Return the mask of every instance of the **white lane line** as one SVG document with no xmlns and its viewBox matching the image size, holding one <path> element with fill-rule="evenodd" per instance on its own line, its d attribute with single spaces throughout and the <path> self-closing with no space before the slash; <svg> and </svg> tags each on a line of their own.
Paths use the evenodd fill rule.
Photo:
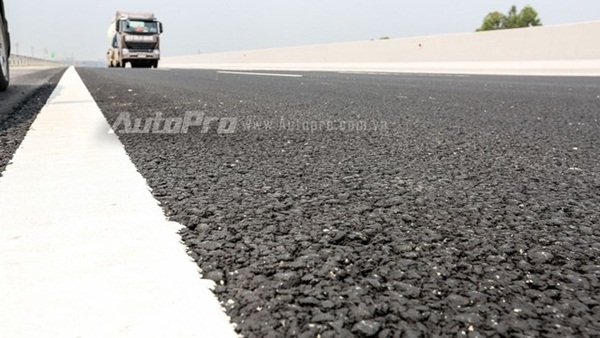
<svg viewBox="0 0 600 338">
<path fill-rule="evenodd" d="M 418 71 L 412 72 L 391 72 L 387 71 L 383 72 L 383 71 L 379 72 L 367 71 L 340 71 L 336 73 L 348 75 L 370 75 L 393 76 L 409 76 L 432 77 L 450 77 L 467 78 L 471 75 L 463 74 L 456 74 L 434 73 L 419 73 Z"/>
<path fill-rule="evenodd" d="M 228 318 L 210 289 L 215 283 L 201 279 L 196 264 L 190 260 L 176 232 L 182 226 L 167 221 L 157 202 L 151 195 L 144 179 L 136 170 L 116 136 L 108 134 L 109 125 L 73 67 L 67 70 L 50 99 L 35 121 L 0 181 L 0 337 L 237 337 Z"/>
<path fill-rule="evenodd" d="M 340 74 L 349 75 L 380 75 L 384 76 L 397 75 L 403 75 L 391 72 L 382 72 L 362 71 L 339 71 L 336 73 Z"/>
<path fill-rule="evenodd" d="M 262 73 L 250 72 L 230 71 L 218 71 L 218 73 L 225 74 L 247 75 L 264 76 L 283 77 L 302 78 L 303 76 L 304 75 L 294 74 L 288 74 L 268 73 Z"/>
</svg>

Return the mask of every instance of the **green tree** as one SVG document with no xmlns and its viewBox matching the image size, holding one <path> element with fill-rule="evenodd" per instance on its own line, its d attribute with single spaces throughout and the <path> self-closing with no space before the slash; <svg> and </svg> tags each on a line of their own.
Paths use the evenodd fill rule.
<svg viewBox="0 0 600 338">
<path fill-rule="evenodd" d="M 505 20 L 505 15 L 499 12 L 491 12 L 486 16 L 482 25 L 478 30 L 479 31 L 485 31 L 503 29 L 503 25 Z"/>
<path fill-rule="evenodd" d="M 505 22 L 504 27 L 508 29 L 517 28 L 519 28 L 520 20 L 520 15 L 517 11 L 517 7 L 516 6 L 512 6 L 508 13 L 505 17 Z"/>
<path fill-rule="evenodd" d="M 519 27 L 523 27 L 540 26 L 542 25 L 541 21 L 538 17 L 538 13 L 530 6 L 525 6 L 521 11 L 519 17 Z"/>
<path fill-rule="evenodd" d="M 503 14 L 499 12 L 491 12 L 485 17 L 482 26 L 476 31 L 485 31 L 503 29 L 520 28 L 524 27 L 539 26 L 543 25 L 538 17 L 538 13 L 530 6 L 525 6 L 519 13 L 516 6 L 512 6 L 507 14 Z"/>
</svg>

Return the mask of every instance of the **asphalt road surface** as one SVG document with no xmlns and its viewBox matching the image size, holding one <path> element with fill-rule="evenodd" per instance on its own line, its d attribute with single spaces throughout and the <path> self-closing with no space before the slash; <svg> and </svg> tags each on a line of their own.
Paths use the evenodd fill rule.
<svg viewBox="0 0 600 338">
<path fill-rule="evenodd" d="M 263 76 L 191 70 L 81 69 L 77 70 L 169 218 L 188 227 L 181 235 L 205 277 L 218 283 L 215 292 L 240 333 L 247 337 L 417 337 L 440 336 L 479 337 L 593 337 L 600 333 L 600 78 L 578 78 L 344 74 L 332 73 L 290 73 L 285 76 Z M 192 113 L 208 122 L 185 131 L 179 123 Z M 159 133 L 164 126 L 153 125 L 157 112 L 170 119 L 171 134 Z M 142 130 L 148 122 L 148 133 L 131 133 L 137 123 Z"/>
<path fill-rule="evenodd" d="M 0 93 L 0 176 L 24 137 L 31 124 L 47 100 L 56 86 L 65 68 L 55 67 L 57 68 L 11 68 L 11 84 L 7 91 Z"/>
</svg>

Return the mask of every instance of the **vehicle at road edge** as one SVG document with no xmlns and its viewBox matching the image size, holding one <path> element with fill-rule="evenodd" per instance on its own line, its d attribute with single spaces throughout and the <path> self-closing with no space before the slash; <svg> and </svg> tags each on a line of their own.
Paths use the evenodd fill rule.
<svg viewBox="0 0 600 338">
<path fill-rule="evenodd" d="M 146 68 L 157 67 L 160 59 L 160 35 L 163 31 L 162 23 L 158 21 L 153 13 L 138 13 L 117 11 L 115 17 L 109 26 L 108 33 L 109 42 L 111 46 L 107 53 L 107 63 L 108 67 L 125 67 L 127 63 L 131 64 L 132 68 Z"/>
<path fill-rule="evenodd" d="M 9 84 L 9 77 L 10 79 L 9 70 L 9 59 L 11 46 L 10 43 L 10 35 L 8 29 L 8 24 L 6 19 L 4 5 L 2 0 L 0 0 L 0 91 L 6 90 Z"/>
</svg>

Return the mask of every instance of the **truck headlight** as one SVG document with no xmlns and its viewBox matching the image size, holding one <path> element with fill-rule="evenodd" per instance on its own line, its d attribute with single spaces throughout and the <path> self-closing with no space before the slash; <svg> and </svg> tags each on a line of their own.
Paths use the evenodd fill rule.
<svg viewBox="0 0 600 338">
<path fill-rule="evenodd" d="M 152 52 L 156 55 L 160 55 L 160 50 L 156 49 Z"/>
<path fill-rule="evenodd" d="M 122 53 L 125 54 L 129 54 L 130 53 L 128 49 L 122 49 Z"/>
</svg>

